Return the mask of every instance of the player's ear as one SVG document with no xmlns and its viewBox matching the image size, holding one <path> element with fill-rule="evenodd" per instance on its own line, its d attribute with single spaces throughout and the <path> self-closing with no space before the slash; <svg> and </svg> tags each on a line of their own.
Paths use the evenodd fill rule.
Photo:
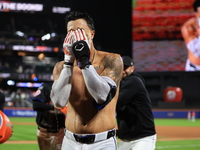
<svg viewBox="0 0 200 150">
<path fill-rule="evenodd" d="M 132 67 L 132 71 L 136 70 L 135 69 L 135 67 L 134 66 L 130 66 Z"/>
<path fill-rule="evenodd" d="M 89 38 L 93 40 L 95 34 L 95 30 L 91 30 L 91 38 Z"/>
</svg>

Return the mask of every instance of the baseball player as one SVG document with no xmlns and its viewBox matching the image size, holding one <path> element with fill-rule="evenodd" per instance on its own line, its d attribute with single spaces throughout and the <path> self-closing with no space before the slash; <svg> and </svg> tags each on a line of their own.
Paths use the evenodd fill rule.
<svg viewBox="0 0 200 150">
<path fill-rule="evenodd" d="M 52 85 L 52 83 L 45 83 L 40 87 L 39 87 L 34 96 L 33 101 L 33 109 L 38 112 L 37 113 L 36 122 L 38 126 L 37 135 L 38 143 L 40 150 L 60 150 L 61 148 L 62 142 L 64 135 L 65 119 L 65 115 L 63 111 L 57 109 L 51 104 L 50 93 Z"/>
<path fill-rule="evenodd" d="M 95 32 L 93 19 L 85 12 L 71 11 L 66 15 L 66 28 L 68 32 L 63 44 L 64 52 L 64 61 L 58 62 L 55 66 L 53 72 L 54 83 L 53 84 L 51 94 L 51 98 L 55 106 L 61 108 L 67 104 L 68 108 L 65 126 L 66 126 L 66 131 L 62 146 L 62 150 L 83 150 L 81 149 L 89 150 L 93 149 L 98 150 L 116 150 L 117 148 L 115 133 L 116 122 L 115 111 L 118 94 L 119 85 L 122 74 L 123 68 L 122 60 L 119 54 L 110 53 L 96 50 L 93 44 L 93 40 Z M 105 33 L 105 35 L 109 33 Z"/>
<path fill-rule="evenodd" d="M 181 32 L 187 48 L 188 50 L 188 58 L 186 62 L 185 72 L 186 71 L 200 71 L 200 2 L 199 0 L 195 0 L 197 1 L 194 1 L 193 6 L 195 17 L 193 17 L 186 21 L 183 25 L 181 29 Z"/>
<path fill-rule="evenodd" d="M 122 56 L 124 64 L 124 69 L 121 83 L 120 88 L 119 96 L 116 109 L 117 110 L 118 132 L 118 136 L 120 140 L 119 145 L 119 150 L 154 150 L 156 142 L 156 133 L 155 128 L 154 119 L 151 107 L 151 102 L 147 91 L 145 86 L 145 82 L 143 78 L 138 74 L 134 71 L 134 67 L 133 62 L 131 58 L 127 56 Z"/>
</svg>

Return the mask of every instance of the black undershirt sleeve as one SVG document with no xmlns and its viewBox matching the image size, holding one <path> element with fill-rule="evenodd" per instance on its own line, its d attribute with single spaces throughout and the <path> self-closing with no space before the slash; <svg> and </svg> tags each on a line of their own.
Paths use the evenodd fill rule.
<svg viewBox="0 0 200 150">
<path fill-rule="evenodd" d="M 41 111 L 54 110 L 54 106 L 52 105 L 46 104 L 42 102 L 37 100 L 33 100 L 33 109 L 36 111 Z"/>
<path fill-rule="evenodd" d="M 137 84 L 136 79 L 136 77 L 129 77 L 128 80 L 125 81 L 122 86 L 119 93 L 119 96 L 116 108 L 119 111 L 123 111 L 126 107 L 129 102 L 132 101 L 133 96 L 137 93 L 139 89 L 139 85 L 135 85 Z"/>
</svg>

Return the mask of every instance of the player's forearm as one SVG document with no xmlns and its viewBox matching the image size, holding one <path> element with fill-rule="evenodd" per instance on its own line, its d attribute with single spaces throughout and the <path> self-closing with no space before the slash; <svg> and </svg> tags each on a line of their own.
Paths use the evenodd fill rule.
<svg viewBox="0 0 200 150">
<path fill-rule="evenodd" d="M 116 83 L 110 78 L 105 76 L 99 76 L 96 71 L 92 65 L 91 65 L 87 68 L 82 69 L 82 71 L 87 88 L 90 93 L 98 104 L 100 104 L 106 101 L 109 93 L 110 93 L 111 87 L 111 86 L 116 87 Z"/>
<path fill-rule="evenodd" d="M 65 66 L 62 70 L 59 78 L 55 81 L 54 82 L 52 86 L 51 95 L 51 99 L 53 103 L 56 107 L 62 107 L 66 106 L 67 103 L 71 92 L 71 84 L 72 70 L 72 66 Z"/>
</svg>

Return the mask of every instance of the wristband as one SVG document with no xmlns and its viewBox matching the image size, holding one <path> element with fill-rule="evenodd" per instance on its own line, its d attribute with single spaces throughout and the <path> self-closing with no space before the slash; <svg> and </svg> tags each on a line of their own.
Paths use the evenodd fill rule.
<svg viewBox="0 0 200 150">
<path fill-rule="evenodd" d="M 81 69 L 86 68 L 84 67 L 88 68 L 89 68 L 89 67 L 91 64 L 90 60 L 89 62 L 89 57 L 84 57 L 78 60 L 78 67 Z"/>
<path fill-rule="evenodd" d="M 64 62 L 64 65 L 68 65 L 73 66 L 73 63 L 68 62 Z"/>
</svg>

